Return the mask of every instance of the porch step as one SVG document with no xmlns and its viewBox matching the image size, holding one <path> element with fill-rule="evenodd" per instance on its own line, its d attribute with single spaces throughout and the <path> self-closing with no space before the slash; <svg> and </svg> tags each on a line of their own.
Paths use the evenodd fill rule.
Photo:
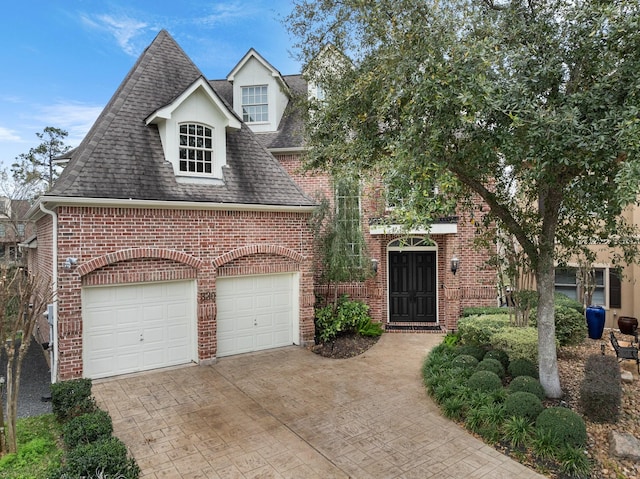
<svg viewBox="0 0 640 479">
<path fill-rule="evenodd" d="M 439 325 L 431 323 L 395 323 L 386 323 L 385 328 L 386 332 L 433 332 L 435 333 L 443 331 Z"/>
</svg>

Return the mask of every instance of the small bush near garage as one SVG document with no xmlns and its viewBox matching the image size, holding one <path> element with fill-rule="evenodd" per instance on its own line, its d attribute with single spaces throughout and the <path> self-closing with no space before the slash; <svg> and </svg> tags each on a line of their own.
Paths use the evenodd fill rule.
<svg viewBox="0 0 640 479">
<path fill-rule="evenodd" d="M 82 444 L 87 444 L 101 439 L 110 437 L 113 431 L 113 427 L 111 418 L 107 412 L 99 409 L 98 410 L 75 417 L 64 424 L 62 428 L 63 439 L 68 449 L 72 449 Z"/>
<path fill-rule="evenodd" d="M 366 336 L 379 336 L 382 332 L 382 328 L 371 321 L 369 314 L 369 306 L 362 302 L 351 300 L 344 294 L 338 301 L 337 306 L 331 305 L 316 309 L 315 320 L 317 338 L 323 343 L 333 341 L 340 334 L 349 332 L 362 334 L 360 331 L 364 332 Z"/>
<path fill-rule="evenodd" d="M 68 452 L 65 464 L 61 470 L 61 475 L 71 477 L 90 477 L 98 471 L 106 476 L 109 475 L 116 476 L 122 479 L 138 479 L 140 470 L 134 459 L 128 456 L 127 448 L 122 441 L 115 437 L 110 438 L 102 439 L 92 443 L 81 445 Z"/>
<path fill-rule="evenodd" d="M 92 380 L 85 378 L 71 380 L 58 382 L 51 385 L 52 405 L 52 410 L 59 422 L 64 422 L 76 416 L 89 412 L 95 411 L 97 407 L 94 400 L 91 395 Z"/>
<path fill-rule="evenodd" d="M 591 421 L 615 423 L 619 418 L 622 399 L 622 389 L 620 367 L 615 356 L 592 355 L 587 358 L 585 365 L 585 375 L 580 388 L 580 407 L 583 414 Z"/>
</svg>

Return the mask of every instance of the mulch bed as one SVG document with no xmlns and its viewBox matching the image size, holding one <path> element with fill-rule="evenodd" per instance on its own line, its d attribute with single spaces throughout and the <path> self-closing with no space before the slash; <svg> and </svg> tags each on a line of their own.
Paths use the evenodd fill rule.
<svg viewBox="0 0 640 479">
<path fill-rule="evenodd" d="M 354 334 L 344 334 L 337 337 L 334 341 L 315 345 L 310 349 L 315 353 L 327 358 L 342 359 L 354 357 L 363 353 L 377 343 L 380 337 L 367 337 Z"/>
</svg>

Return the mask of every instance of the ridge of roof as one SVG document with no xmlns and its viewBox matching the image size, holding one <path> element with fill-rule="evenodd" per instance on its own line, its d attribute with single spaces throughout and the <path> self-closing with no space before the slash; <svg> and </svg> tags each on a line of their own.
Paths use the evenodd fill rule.
<svg viewBox="0 0 640 479">
<path fill-rule="evenodd" d="M 316 203 L 301 190 L 275 158 L 268 152 L 250 129 L 242 122 L 239 130 L 227 130 L 227 164 L 223 169 L 224 185 L 178 183 L 171 165 L 165 157 L 157 125 L 145 125 L 145 119 L 154 112 L 173 101 L 203 76 L 201 72 L 166 30 L 161 30 L 130 70 L 84 139 L 71 155 L 71 159 L 52 189 L 43 198 L 44 202 L 49 197 L 122 198 L 165 201 L 196 201 L 241 204 L 258 204 L 310 206 Z M 214 88 L 215 92 L 231 112 L 233 111 L 226 99 Z"/>
</svg>

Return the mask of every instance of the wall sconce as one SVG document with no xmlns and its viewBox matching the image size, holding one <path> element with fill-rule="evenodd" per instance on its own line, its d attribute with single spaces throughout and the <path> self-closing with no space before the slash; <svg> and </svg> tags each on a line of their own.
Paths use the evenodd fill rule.
<svg viewBox="0 0 640 479">
<path fill-rule="evenodd" d="M 455 255 L 451 258 L 451 262 L 450 269 L 451 267 L 451 272 L 455 275 L 459 267 L 460 260 L 458 259 L 456 255 Z"/>
<path fill-rule="evenodd" d="M 71 267 L 76 265 L 77 263 L 77 258 L 73 257 L 68 257 L 65 261 L 63 265 L 64 268 L 67 269 L 71 269 Z"/>
<path fill-rule="evenodd" d="M 374 258 L 372 258 L 371 261 L 371 267 L 373 271 L 374 274 L 377 274 L 378 268 L 378 260 Z"/>
</svg>

